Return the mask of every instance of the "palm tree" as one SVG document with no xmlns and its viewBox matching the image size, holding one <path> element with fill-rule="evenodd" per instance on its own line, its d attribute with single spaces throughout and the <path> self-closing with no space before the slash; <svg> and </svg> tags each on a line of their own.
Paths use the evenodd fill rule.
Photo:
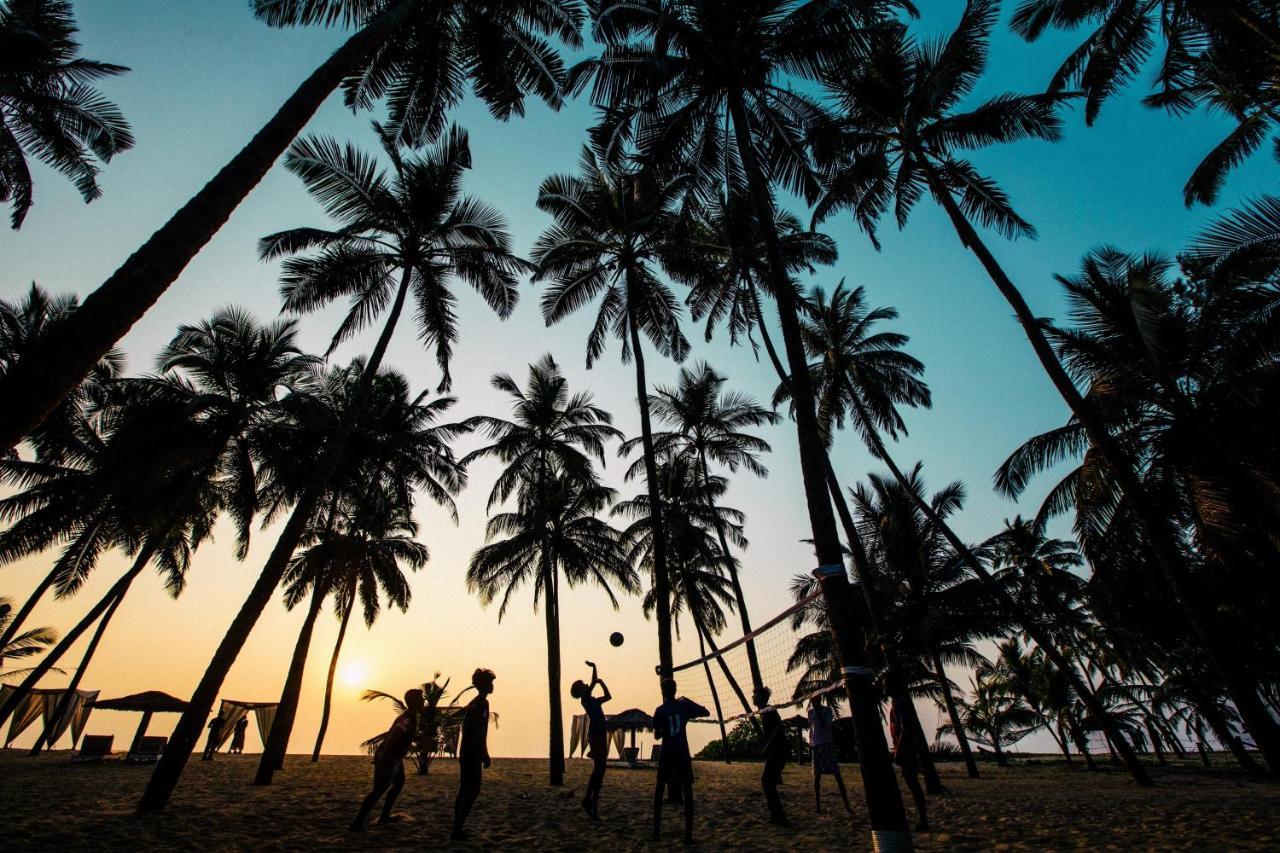
<svg viewBox="0 0 1280 853">
<path fill-rule="evenodd" d="M 1013 30 L 1029 41 L 1036 41 L 1047 29 L 1075 29 L 1087 25 L 1090 31 L 1084 42 L 1070 54 L 1050 83 L 1050 90 L 1079 89 L 1087 96 L 1086 121 L 1092 126 L 1103 103 L 1132 81 L 1144 67 L 1156 40 L 1164 38 L 1164 52 L 1154 81 L 1156 90 L 1144 103 L 1182 115 L 1204 104 L 1234 118 L 1237 126 L 1199 164 L 1183 191 L 1187 205 L 1213 203 L 1227 173 L 1260 147 L 1277 120 L 1275 83 L 1280 77 L 1280 23 L 1271 4 L 1254 0 L 1156 0 L 1139 3 L 1105 0 L 1066 4 L 1053 0 L 1022 0 L 1010 21 Z"/>
<path fill-rule="evenodd" d="M 381 610 L 381 597 L 385 596 L 389 605 L 406 612 L 410 598 L 410 587 L 400 568 L 401 561 L 415 571 L 423 566 L 427 557 L 426 548 L 411 539 L 417 525 L 403 512 L 390 512 L 383 499 L 348 520 L 347 533 L 328 537 L 334 542 L 323 575 L 329 579 L 340 624 L 327 675 L 321 721 L 311 761 L 318 761 L 330 717 L 333 682 L 347 626 L 358 599 L 366 626 L 371 628 Z"/>
<path fill-rule="evenodd" d="M 14 634 L 10 631 L 14 617 L 13 609 L 14 601 L 6 596 L 0 596 L 0 630 L 7 638 L 0 646 L 0 681 L 20 675 L 24 675 L 29 671 L 24 669 L 4 669 L 5 660 L 17 660 L 38 655 L 57 641 L 57 631 L 48 627 L 33 628 L 20 634 Z"/>
<path fill-rule="evenodd" d="M 538 207 L 553 216 L 554 224 L 537 240 L 532 258 L 538 268 L 534 280 L 552 282 L 542 297 L 543 316 L 550 326 L 597 298 L 601 301 L 587 343 L 587 368 L 603 353 L 610 332 L 622 340 L 622 362 L 634 359 L 645 471 L 654 508 L 652 521 L 655 526 L 655 571 L 660 673 L 665 677 L 672 670 L 672 652 L 669 577 L 665 538 L 658 532 L 664 523 L 657 493 L 656 455 L 641 334 L 645 336 L 660 354 L 682 362 L 690 348 L 680 328 L 681 309 L 674 295 L 658 274 L 658 266 L 670 273 L 688 260 L 674 205 L 686 182 L 680 177 L 668 179 L 652 171 L 630 171 L 612 167 L 589 149 L 583 150 L 577 175 L 555 175 L 545 180 L 539 190 Z"/>
<path fill-rule="evenodd" d="M 680 613 L 689 612 L 705 659 L 705 646 L 719 652 L 714 638 L 726 627 L 725 610 L 732 610 L 736 602 L 731 573 L 736 573 L 736 561 L 726 547 L 730 543 L 742 550 L 748 544 L 741 531 L 745 517 L 740 511 L 721 504 L 728 485 L 725 478 L 713 475 L 705 479 L 696 457 L 667 450 L 659 459 L 657 484 L 665 520 L 660 532 L 665 536 L 670 584 L 672 624 L 678 637 Z M 657 594 L 655 528 L 651 500 L 647 491 L 615 505 L 610 514 L 630 521 L 621 537 L 630 562 L 646 570 L 653 580 L 643 602 L 646 615 L 656 612 Z M 746 714 L 755 710 L 722 657 L 716 660 Z M 639 460 L 628 469 L 628 480 L 639 472 Z M 718 704 L 714 682 L 705 663 L 713 696 Z M 634 438 L 625 444 L 635 447 Z M 725 547 L 720 549 L 722 533 Z"/>
<path fill-rule="evenodd" d="M 63 464 L 74 454 L 89 425 L 85 423 L 86 409 L 123 370 L 123 354 L 113 349 L 93 372 L 28 439 L 38 463 Z M 63 320 L 76 305 L 75 297 L 68 296 L 54 297 L 34 284 L 21 301 L 0 300 L 0 374 L 6 371 L 52 327 Z M 93 530 L 89 527 L 65 547 L 61 557 L 0 632 L 0 646 L 8 643 L 25 623 L 34 608 L 58 579 L 80 571 L 74 563 L 95 551 Z"/>
<path fill-rule="evenodd" d="M 450 443 L 465 430 L 457 425 L 435 423 L 455 402 L 447 397 L 427 402 L 424 394 L 413 399 L 404 376 L 386 370 L 380 373 L 347 441 L 309 532 L 311 547 L 291 560 L 285 602 L 290 608 L 311 593 L 311 605 L 297 644 L 271 731 L 254 784 L 270 784 L 274 771 L 282 767 L 300 694 L 311 630 L 325 598 L 332 593 L 341 595 L 356 571 L 371 572 L 369 560 L 379 565 L 395 599 L 407 606 L 407 589 L 397 567 L 397 559 L 415 569 L 426 563 L 427 550 L 410 539 L 417 529 L 410 516 L 419 490 L 443 505 L 456 520 L 456 509 L 452 497 L 465 484 L 465 474 L 455 460 Z M 350 404 L 355 406 L 365 366 L 359 359 L 350 366 L 330 372 L 319 417 L 312 407 L 302 408 L 285 428 L 297 434 L 284 436 L 264 458 L 266 491 L 303 492 L 311 473 L 294 460 L 315 458 L 333 431 L 341 430 Z M 363 584 L 367 592 L 374 579 L 371 575 Z M 370 540 L 363 526 L 379 538 Z"/>
<path fill-rule="evenodd" d="M 653 434 L 656 452 L 681 455 L 693 460 L 702 491 L 708 503 L 706 509 L 714 520 L 716 508 L 711 493 L 712 477 L 709 462 L 713 461 L 733 472 L 741 467 L 760 477 L 767 477 L 767 470 L 758 460 L 758 454 L 771 451 L 768 443 L 744 430 L 749 428 L 775 424 L 781 419 L 776 414 L 760 406 L 752 398 L 737 392 L 722 392 L 727 378 L 718 374 L 708 363 L 702 362 L 680 371 L 675 389 L 659 387 L 648 403 L 660 422 L 673 428 Z M 727 538 L 718 519 L 714 522 L 716 534 L 736 603 L 744 635 L 751 634 L 752 628 L 738 573 L 738 563 L 732 559 Z M 746 647 L 753 688 L 759 689 L 763 684 L 754 641 L 748 639 Z M 628 442 L 622 450 L 629 451 Z"/>
<path fill-rule="evenodd" d="M 580 45 L 581 8 L 574 0 L 254 0 L 255 14 L 271 26 L 354 25 L 358 30 L 305 80 L 249 143 L 89 296 L 67 324 L 16 370 L 0 378 L 0 446 L 9 450 L 44 419 L 175 280 L 271 168 L 329 95 L 341 85 L 347 106 L 368 109 L 385 98 L 399 142 L 421 145 L 444 130 L 448 111 L 465 95 L 468 80 L 492 114 L 503 120 L 523 113 L 525 96 L 530 93 L 557 108 L 561 103 L 564 63 L 545 35 L 572 49 Z"/>
<path fill-rule="evenodd" d="M 168 574 L 176 596 L 190 551 L 208 534 L 209 512 L 228 512 L 237 528 L 237 557 L 244 558 L 256 502 L 253 465 L 248 445 L 274 412 L 279 392 L 308 387 L 316 360 L 299 352 L 292 321 L 259 325 L 241 309 L 229 308 L 194 326 L 182 326 L 157 358 L 161 378 L 118 382 L 97 392 L 104 399 L 97 414 L 77 420 L 76 442 L 60 452 L 62 464 L 13 461 L 9 471 L 31 488 L 11 500 L 0 513 L 23 515 L 0 539 L 0 553 L 9 558 L 38 551 L 59 540 L 69 541 L 49 577 L 59 597 L 77 592 L 104 550 L 117 546 L 136 555 L 133 565 L 40 666 L 51 666 L 99 615 L 103 617 L 83 661 L 82 670 L 132 581 L 153 557 Z M 179 532 L 189 527 L 189 542 Z"/>
<path fill-rule="evenodd" d="M 986 63 L 988 37 L 999 10 L 993 0 L 971 0 L 956 30 L 936 49 L 922 48 L 898 29 L 879 32 L 864 63 L 845 69 L 834 69 L 823 78 L 841 103 L 842 115 L 814 136 L 813 145 L 825 167 L 830 187 L 816 207 L 815 219 L 822 219 L 839 209 L 850 208 L 859 225 L 873 234 L 876 221 L 892 205 L 900 224 L 904 224 L 914 204 L 928 191 L 945 210 L 963 245 L 973 252 L 1010 305 L 1048 376 L 1111 469 L 1122 491 L 1131 498 L 1168 585 L 1175 591 L 1190 620 L 1227 679 L 1242 693 L 1247 689 L 1237 668 L 1224 654 L 1219 641 L 1187 595 L 1187 567 L 1171 530 L 1145 494 L 1132 460 L 1108 433 L 1098 412 L 1086 401 L 1053 351 L 1044 327 L 976 231 L 972 218 L 1009 236 L 1034 234 L 1032 227 L 1013 210 L 1001 188 L 954 153 L 956 148 L 974 148 L 1026 138 L 1055 139 L 1061 134 L 1056 108 L 1068 95 L 1063 93 L 1029 96 L 1001 95 L 964 114 L 954 110 L 955 104 L 973 89 Z M 1129 765 L 1137 779 L 1144 774 L 1135 762 Z"/>
<path fill-rule="evenodd" d="M 493 442 L 463 458 L 464 466 L 479 458 L 495 458 L 505 466 L 491 489 L 487 508 L 491 511 L 515 495 L 519 511 L 490 519 L 491 536 L 509 531 L 512 539 L 486 547 L 486 562 L 514 552 L 515 530 L 503 531 L 499 517 L 530 523 L 530 531 L 542 530 L 549 539 L 530 553 L 538 557 L 538 565 L 523 569 L 536 584 L 535 601 L 545 595 L 551 712 L 549 740 L 550 776 L 552 785 L 562 784 L 564 771 L 564 737 L 560 710 L 558 618 L 556 591 L 560 570 L 555 563 L 559 558 L 551 540 L 555 527 L 552 512 L 581 514 L 561 521 L 577 520 L 584 535 L 597 527 L 587 517 L 597 512 L 586 508 L 601 501 L 612 502 L 596 483 L 592 459 L 603 465 L 605 442 L 621 435 L 611 424 L 611 414 L 594 404 L 589 393 L 570 394 L 567 382 L 549 353 L 530 366 L 527 384 L 523 391 L 508 374 L 493 376 L 492 385 L 512 399 L 512 420 L 480 415 L 465 422 L 467 427 L 484 433 Z M 472 559 L 481 598 L 496 590 L 479 583 L 487 571 L 499 571 L 498 563 L 478 562 L 479 553 Z M 604 526 L 596 531 L 599 546 L 607 548 L 608 533 Z M 604 561 L 614 565 L 609 550 L 600 552 Z M 519 586 L 511 576 L 509 590 Z M 514 563 L 501 571 L 515 571 Z M 518 540 L 529 547 L 528 538 Z"/>
<path fill-rule="evenodd" d="M 309 597 L 309 604 L 295 647 L 275 718 L 254 784 L 270 784 L 274 771 L 281 768 L 298 703 L 312 631 L 325 599 L 332 593 L 347 618 L 354 607 L 354 595 L 363 590 L 366 624 L 371 624 L 378 611 L 378 588 L 385 590 L 391 603 L 406 612 L 411 592 L 400 566 L 416 571 L 426 565 L 429 555 L 427 547 L 413 540 L 419 528 L 410 515 L 411 507 L 397 506 L 392 495 L 372 493 L 356 496 L 357 504 L 341 511 L 345 518 L 334 518 L 338 511 L 327 512 L 323 528 L 313 532 L 311 545 L 292 559 L 286 579 L 285 604 L 290 609 Z M 335 646 L 326 688 L 325 709 L 327 713 L 339 645 Z"/>
<path fill-rule="evenodd" d="M 374 320 L 391 301 L 386 320 L 345 413 L 346 420 L 316 455 L 311 475 L 256 582 L 220 644 L 177 727 L 138 806 L 141 813 L 162 810 L 178 779 L 224 679 L 283 575 L 329 480 L 339 465 L 343 447 L 372 392 L 373 380 L 383 360 L 409 293 L 415 298 L 420 337 L 434 347 L 442 372 L 440 387 L 448 387 L 451 346 L 456 336 L 451 285 L 457 279 L 474 287 L 501 316 L 508 316 L 516 297 L 515 274 L 523 265 L 512 255 L 504 221 L 494 209 L 459 193 L 462 172 L 470 166 L 466 133 L 453 128 L 421 155 L 404 156 L 394 146 L 392 132 L 375 124 L 375 130 L 391 163 L 393 178 L 379 170 L 375 161 L 351 145 L 341 147 L 333 140 L 307 138 L 293 145 L 285 163 L 343 227 L 336 231 L 301 227 L 263 238 L 259 252 L 267 258 L 315 249 L 314 254 L 292 257 L 282 266 L 285 310 L 311 311 L 343 295 L 351 297 L 352 307 L 333 338 L 335 345 Z"/>
<path fill-rule="evenodd" d="M 546 624 L 550 713 L 550 784 L 562 785 L 564 772 L 560 645 L 560 578 L 570 587 L 591 581 L 604 590 L 615 610 L 619 607 L 610 583 L 629 593 L 638 591 L 638 578 L 620 549 L 618 531 L 596 516 L 612 503 L 615 493 L 595 480 L 553 471 L 521 484 L 515 510 L 492 515 L 486 527 L 486 544 L 473 555 L 467 571 L 467 587 L 478 595 L 484 606 L 500 599 L 498 617 L 501 621 L 514 594 L 526 583 L 534 588 L 534 609 L 541 602 Z"/>
<path fill-rule="evenodd" d="M 777 0 L 609 0 L 593 10 L 595 37 L 604 45 L 602 54 L 574 71 L 582 85 L 591 77 L 593 102 L 604 109 L 605 121 L 595 136 L 607 144 L 634 141 L 643 160 L 674 165 L 708 183 L 728 197 L 741 188 L 749 197 L 765 249 L 771 294 L 777 306 L 790 373 L 796 376 L 797 434 L 807 506 L 817 558 L 824 574 L 823 586 L 847 677 L 873 831 L 904 837 L 909 829 L 884 735 L 876 717 L 876 700 L 863 646 L 850 617 L 853 608 L 830 498 L 812 391 L 805 371 L 796 295 L 788 276 L 772 194 L 774 181 L 811 199 L 819 192 L 819 179 L 805 155 L 803 132 L 823 114 L 820 106 L 788 83 L 787 75 L 811 76 L 826 64 L 848 61 L 871 27 L 885 24 L 892 3 L 792 2 Z"/>
<path fill-rule="evenodd" d="M 1252 586 L 1255 575 L 1269 589 L 1271 572 L 1256 567 L 1275 564 L 1280 555 L 1269 533 L 1280 518 L 1272 460 L 1280 458 L 1280 446 L 1263 424 L 1276 366 L 1265 353 L 1276 335 L 1265 319 L 1273 303 L 1268 274 L 1252 266 L 1265 261 L 1264 251 L 1204 267 L 1190 260 L 1182 280 L 1173 280 L 1171 263 L 1158 256 L 1136 256 L 1105 247 L 1087 255 L 1078 275 L 1060 277 L 1072 306 L 1073 326 L 1052 329 L 1060 357 L 1088 392 L 1111 440 L 1139 463 L 1144 487 L 1141 507 L 1079 418 L 1027 442 L 1000 469 L 996 485 L 1010 495 L 1022 492 L 1032 475 L 1066 455 L 1082 455 L 1082 463 L 1054 486 L 1041 511 L 1043 517 L 1074 507 L 1081 542 L 1095 563 L 1125 537 L 1149 551 L 1150 529 L 1130 522 L 1155 509 L 1187 546 L 1188 587 L 1163 583 L 1194 637 L 1195 655 L 1207 654 L 1269 765 L 1280 764 L 1272 736 L 1280 731 L 1259 696 L 1259 654 L 1249 650 L 1270 620 L 1263 619 L 1252 629 L 1258 596 L 1237 593 Z M 1130 574 L 1143 560 L 1117 559 L 1111 571 Z M 1233 608 L 1204 609 L 1209 597 L 1235 599 Z"/>
<path fill-rule="evenodd" d="M 33 203 L 33 180 L 27 158 L 31 156 L 69 178 L 87 203 L 102 195 L 97 183 L 100 163 L 108 163 L 114 155 L 133 147 L 134 139 L 120 110 L 92 85 L 97 80 L 129 71 L 125 67 L 79 57 L 76 25 L 69 0 L 10 0 L 0 7 L 0 133 L 0 203 L 12 203 L 11 225 L 19 230 Z M 110 344 L 85 367 L 87 372 L 110 348 Z"/>
<path fill-rule="evenodd" d="M 994 751 L 998 765 L 1002 767 L 1009 766 L 1004 749 L 1042 727 L 1045 721 L 1018 696 L 1010 692 L 1002 679 L 989 669 L 979 670 L 972 685 L 973 700 L 959 699 L 961 725 L 968 736 L 981 745 L 990 747 Z M 952 724 L 948 723 L 938 729 L 940 733 L 952 733 Z"/>
<path fill-rule="evenodd" d="M 63 595 L 77 591 L 105 549 L 117 548 L 132 557 L 131 565 L 50 652 L 37 664 L 0 709 L 0 722 L 8 718 L 22 699 L 94 623 L 98 624 L 68 689 L 77 688 L 108 625 L 136 578 L 152 563 L 163 573 L 170 595 L 181 594 L 193 552 L 208 536 L 227 495 L 218 479 L 211 426 L 190 417 L 185 399 L 133 384 L 100 420 L 101 432 L 85 427 L 85 453 L 67 464 L 51 465 L 17 459 L 0 462 L 4 477 L 22 490 L 4 501 L 0 514 L 18 518 L 3 535 L 0 548 L 10 557 L 37 552 L 56 542 L 74 539 L 86 547 L 73 559 L 59 561 L 74 572 L 59 579 Z M 44 738 L 38 740 L 34 751 L 43 748 Z"/>
</svg>

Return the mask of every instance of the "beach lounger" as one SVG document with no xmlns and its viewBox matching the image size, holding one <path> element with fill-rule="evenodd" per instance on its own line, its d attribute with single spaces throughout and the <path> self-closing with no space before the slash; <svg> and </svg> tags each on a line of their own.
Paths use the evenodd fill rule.
<svg viewBox="0 0 1280 853">
<path fill-rule="evenodd" d="M 649 758 L 649 762 L 656 763 L 659 761 L 661 755 L 662 747 L 659 743 L 651 746 L 651 753 Z"/>
<path fill-rule="evenodd" d="M 154 736 L 144 736 L 140 741 L 136 750 L 130 751 L 125 760 L 130 763 L 155 763 L 160 758 L 167 741 L 166 737 Z"/>
<path fill-rule="evenodd" d="M 72 763 L 84 763 L 101 761 L 111 755 L 114 739 L 114 735 L 85 735 L 81 743 L 80 750 L 72 756 Z"/>
</svg>

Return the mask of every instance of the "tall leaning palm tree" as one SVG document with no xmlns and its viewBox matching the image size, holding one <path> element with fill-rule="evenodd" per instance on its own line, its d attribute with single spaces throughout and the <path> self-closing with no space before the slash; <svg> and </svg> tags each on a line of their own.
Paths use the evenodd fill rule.
<svg viewBox="0 0 1280 853">
<path fill-rule="evenodd" d="M 127 72 L 125 67 L 81 57 L 71 3 L 66 0 L 10 0 L 0 5 L 0 203 L 12 203 L 11 222 L 13 229 L 20 228 L 33 203 L 33 180 L 27 158 L 31 156 L 69 178 L 87 203 L 102 195 L 96 180 L 102 164 L 135 144 L 129 127 L 117 106 L 109 101 L 92 84 L 99 79 Z"/>
<path fill-rule="evenodd" d="M 577 174 L 549 176 L 539 189 L 538 207 L 554 217 L 554 224 L 539 237 L 531 257 L 537 267 L 535 282 L 550 281 L 542 299 L 543 317 L 550 326 L 597 299 L 600 304 L 587 343 L 587 368 L 604 352 L 610 334 L 621 339 L 623 362 L 634 361 L 645 473 L 653 509 L 655 586 L 660 672 L 664 678 L 673 668 L 668 564 L 657 480 L 657 465 L 642 336 L 661 354 L 681 362 L 690 348 L 680 328 L 681 306 L 658 271 L 684 268 L 688 256 L 674 205 L 687 182 L 681 177 L 667 177 L 654 170 L 631 170 L 613 166 L 589 148 L 583 150 Z"/>
<path fill-rule="evenodd" d="M 745 431 L 750 428 L 776 424 L 781 418 L 742 393 L 723 391 L 727 379 L 704 362 L 680 370 L 675 389 L 659 387 L 649 403 L 659 422 L 672 429 L 654 434 L 656 450 L 685 457 L 694 464 L 697 478 L 702 484 L 701 493 L 707 504 L 739 614 L 743 635 L 749 635 L 752 631 L 747 605 L 739 578 L 737 562 L 732 559 L 725 528 L 715 511 L 710 463 L 714 462 L 734 472 L 740 467 L 760 477 L 767 476 L 767 470 L 758 460 L 759 454 L 770 452 L 769 443 Z M 748 640 L 746 647 L 753 688 L 758 690 L 763 684 L 754 640 Z"/>
<path fill-rule="evenodd" d="M 468 92 L 467 81 L 494 115 L 503 120 L 522 113 L 529 93 L 557 108 L 561 102 L 564 64 L 547 36 L 573 49 L 580 44 L 581 9 L 578 0 L 254 0 L 255 14 L 271 26 L 354 26 L 357 30 L 295 90 L 274 115 L 234 157 L 87 298 L 68 324 L 0 382 L 0 448 L 10 449 L 41 422 L 145 312 L 154 304 L 272 167 L 330 94 L 341 85 L 346 105 L 354 109 L 371 108 L 385 99 L 398 142 L 419 146 L 445 130 L 447 112 Z"/>
<path fill-rule="evenodd" d="M 828 63 L 844 63 L 865 39 L 868 29 L 886 24 L 889 7 L 910 4 L 775 0 L 608 0 L 593 10 L 595 36 L 604 46 L 600 56 L 579 67 L 577 83 L 591 82 L 593 103 L 604 108 L 605 121 L 596 137 L 607 142 L 634 140 L 641 157 L 649 162 L 678 164 L 728 198 L 741 189 L 750 201 L 766 251 L 768 282 L 778 310 L 788 363 L 797 380 L 797 441 L 813 539 L 852 705 L 872 829 L 909 843 L 907 818 L 876 709 L 877 702 L 864 647 L 850 616 L 854 611 L 826 476 L 827 467 L 804 361 L 796 294 L 788 276 L 772 191 L 775 184 L 809 197 L 816 196 L 820 183 L 805 154 L 802 134 L 823 114 L 820 105 L 790 84 L 789 76 L 811 76 Z"/>
<path fill-rule="evenodd" d="M 513 584 L 518 567 L 503 556 L 517 549 L 515 530 L 507 530 L 495 519 L 505 517 L 543 532 L 548 541 L 536 544 L 537 565 L 519 571 L 532 574 L 518 581 L 535 580 L 542 585 L 534 593 L 544 599 L 549 657 L 550 718 L 549 749 L 551 785 L 562 785 L 564 772 L 564 744 L 559 677 L 558 607 L 554 582 L 559 576 L 552 540 L 556 527 L 555 512 L 564 516 L 559 523 L 575 521 L 585 533 L 607 538 L 609 534 L 588 519 L 613 500 L 599 489 L 592 459 L 604 465 L 605 443 L 622 435 L 611 425 L 612 415 L 593 403 L 590 394 L 569 392 L 568 383 L 550 354 L 529 366 L 528 380 L 524 390 L 507 374 L 494 375 L 492 384 L 512 400 L 512 419 L 478 415 L 464 423 L 493 441 L 463 458 L 464 466 L 480 458 L 494 458 L 504 465 L 487 498 L 490 512 L 516 495 L 518 511 L 490 519 L 491 535 L 512 534 L 502 546 L 490 545 L 477 569 L 475 589 L 484 596 L 495 591 L 484 578 L 499 570 Z M 603 548 L 609 547 L 602 537 L 596 543 Z"/>
<path fill-rule="evenodd" d="M 449 361 L 456 336 L 453 283 L 470 284 L 503 318 L 511 312 L 516 298 L 515 276 L 523 264 L 512 254 L 504 220 L 493 208 L 460 193 L 461 176 L 471 163 L 466 134 L 454 128 L 420 155 L 404 155 L 396 148 L 393 131 L 374 125 L 392 168 L 390 176 L 356 147 L 324 139 L 303 139 L 293 146 L 285 163 L 342 226 L 337 230 L 299 228 L 273 234 L 260 241 L 263 257 L 291 256 L 282 267 L 285 310 L 308 312 L 345 295 L 352 306 L 333 338 L 335 345 L 387 312 L 380 333 L 356 386 L 344 421 L 325 444 L 264 567 L 205 672 L 139 804 L 139 812 L 162 810 L 179 777 L 228 671 L 271 598 L 340 461 L 345 444 L 371 395 L 374 381 L 409 295 L 414 297 L 420 337 L 434 347 L 442 375 L 440 387 L 449 386 Z"/>
<path fill-rule="evenodd" d="M 591 477 L 555 472 L 525 483 L 518 489 L 515 510 L 492 515 L 486 527 L 487 543 L 473 555 L 467 571 L 467 585 L 485 605 L 500 600 L 498 619 L 502 619 L 513 596 L 523 585 L 533 586 L 535 610 L 540 602 L 546 623 L 550 712 L 550 784 L 562 785 L 564 771 L 560 644 L 560 592 L 562 579 L 570 588 L 590 581 L 605 591 L 615 611 L 619 606 L 611 584 L 628 593 L 638 591 L 638 578 L 619 546 L 619 533 L 599 516 L 614 500 L 614 492 Z"/>
<path fill-rule="evenodd" d="M 1119 486 L 1135 505 L 1157 561 L 1189 620 L 1240 700 L 1256 711 L 1264 750 L 1271 730 L 1276 730 L 1275 750 L 1280 761 L 1280 729 L 1260 719 L 1264 711 L 1245 675 L 1223 652 L 1211 624 L 1187 596 L 1187 567 L 1168 522 L 1146 498 L 1132 459 L 1108 432 L 1099 414 L 1084 398 L 1056 356 L 1041 322 L 980 236 L 974 222 L 1010 236 L 1035 234 L 1030 224 L 1016 213 L 998 185 L 957 154 L 959 150 L 1030 138 L 1053 140 L 1061 134 L 1057 109 L 1069 94 L 1000 95 L 965 113 L 955 106 L 976 84 L 986 64 L 989 36 L 999 8 L 993 0 L 971 0 L 955 31 L 935 49 L 917 44 L 902 31 L 886 30 L 877 35 L 864 62 L 824 74 L 824 80 L 841 102 L 841 115 L 813 137 L 815 152 L 825 164 L 829 188 L 815 209 L 816 220 L 847 208 L 862 228 L 872 234 L 879 218 L 892 207 L 901 226 L 915 205 L 927 192 L 942 206 L 964 246 L 973 252 L 1010 306 L 1046 374 L 1110 467 Z M 1139 780 L 1146 776 L 1134 759 L 1129 768 Z"/>
</svg>

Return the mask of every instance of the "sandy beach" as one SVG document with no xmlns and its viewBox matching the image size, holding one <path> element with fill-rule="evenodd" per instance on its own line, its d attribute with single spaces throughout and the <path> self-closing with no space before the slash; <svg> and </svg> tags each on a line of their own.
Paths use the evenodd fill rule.
<svg viewBox="0 0 1280 853">
<path fill-rule="evenodd" d="M 410 775 L 397 808 L 401 821 L 354 835 L 345 830 L 371 776 L 368 761 L 360 757 L 328 756 L 316 764 L 292 755 L 275 785 L 263 789 L 250 785 L 257 756 L 220 756 L 214 763 L 192 761 L 166 815 L 139 821 L 130 812 L 150 770 L 116 762 L 74 767 L 65 751 L 31 759 L 16 751 L 0 753 L 0 796 L 5 816 L 4 848 L 12 850 L 203 849 L 282 850 L 446 847 L 457 765 L 441 760 L 427 777 Z M 1190 765 L 1156 769 L 1157 788 L 1140 790 L 1114 769 L 1091 774 L 1056 763 L 1031 763 L 1004 769 L 984 765 L 981 780 L 967 780 L 960 765 L 942 767 L 951 795 L 931 800 L 933 831 L 915 836 L 921 850 L 1273 850 L 1280 846 L 1280 786 L 1245 779 L 1219 759 L 1221 769 L 1206 771 Z M 653 771 L 610 769 L 601 799 L 602 821 L 592 825 L 577 805 L 590 767 L 583 760 L 570 761 L 566 787 L 554 790 L 545 784 L 545 762 L 529 759 L 501 759 L 487 775 L 471 826 L 473 841 L 454 849 L 645 850 L 679 846 L 679 816 L 668 814 L 663 844 L 648 841 Z M 784 785 L 794 830 L 779 830 L 763 822 L 757 765 L 697 763 L 698 849 L 810 851 L 869 847 L 856 768 L 846 768 L 856 813 L 846 816 L 829 781 L 823 815 L 814 815 L 808 768 L 789 766 Z"/>
</svg>

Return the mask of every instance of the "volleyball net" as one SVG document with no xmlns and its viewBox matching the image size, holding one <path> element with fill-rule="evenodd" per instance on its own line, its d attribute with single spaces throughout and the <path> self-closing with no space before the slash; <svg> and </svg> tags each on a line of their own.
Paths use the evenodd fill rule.
<svg viewBox="0 0 1280 853">
<path fill-rule="evenodd" d="M 706 707 L 713 715 L 697 722 L 727 724 L 756 716 L 759 712 L 753 701 L 754 682 L 751 660 L 752 651 L 758 664 L 760 683 L 772 691 L 768 706 L 783 711 L 791 707 L 803 707 L 812 697 L 841 690 L 838 665 L 832 666 L 834 656 L 829 635 L 818 615 L 824 606 L 820 590 L 804 598 L 745 635 L 724 644 L 704 636 L 700 657 L 674 666 L 672 673 L 677 685 L 677 693 Z"/>
</svg>

